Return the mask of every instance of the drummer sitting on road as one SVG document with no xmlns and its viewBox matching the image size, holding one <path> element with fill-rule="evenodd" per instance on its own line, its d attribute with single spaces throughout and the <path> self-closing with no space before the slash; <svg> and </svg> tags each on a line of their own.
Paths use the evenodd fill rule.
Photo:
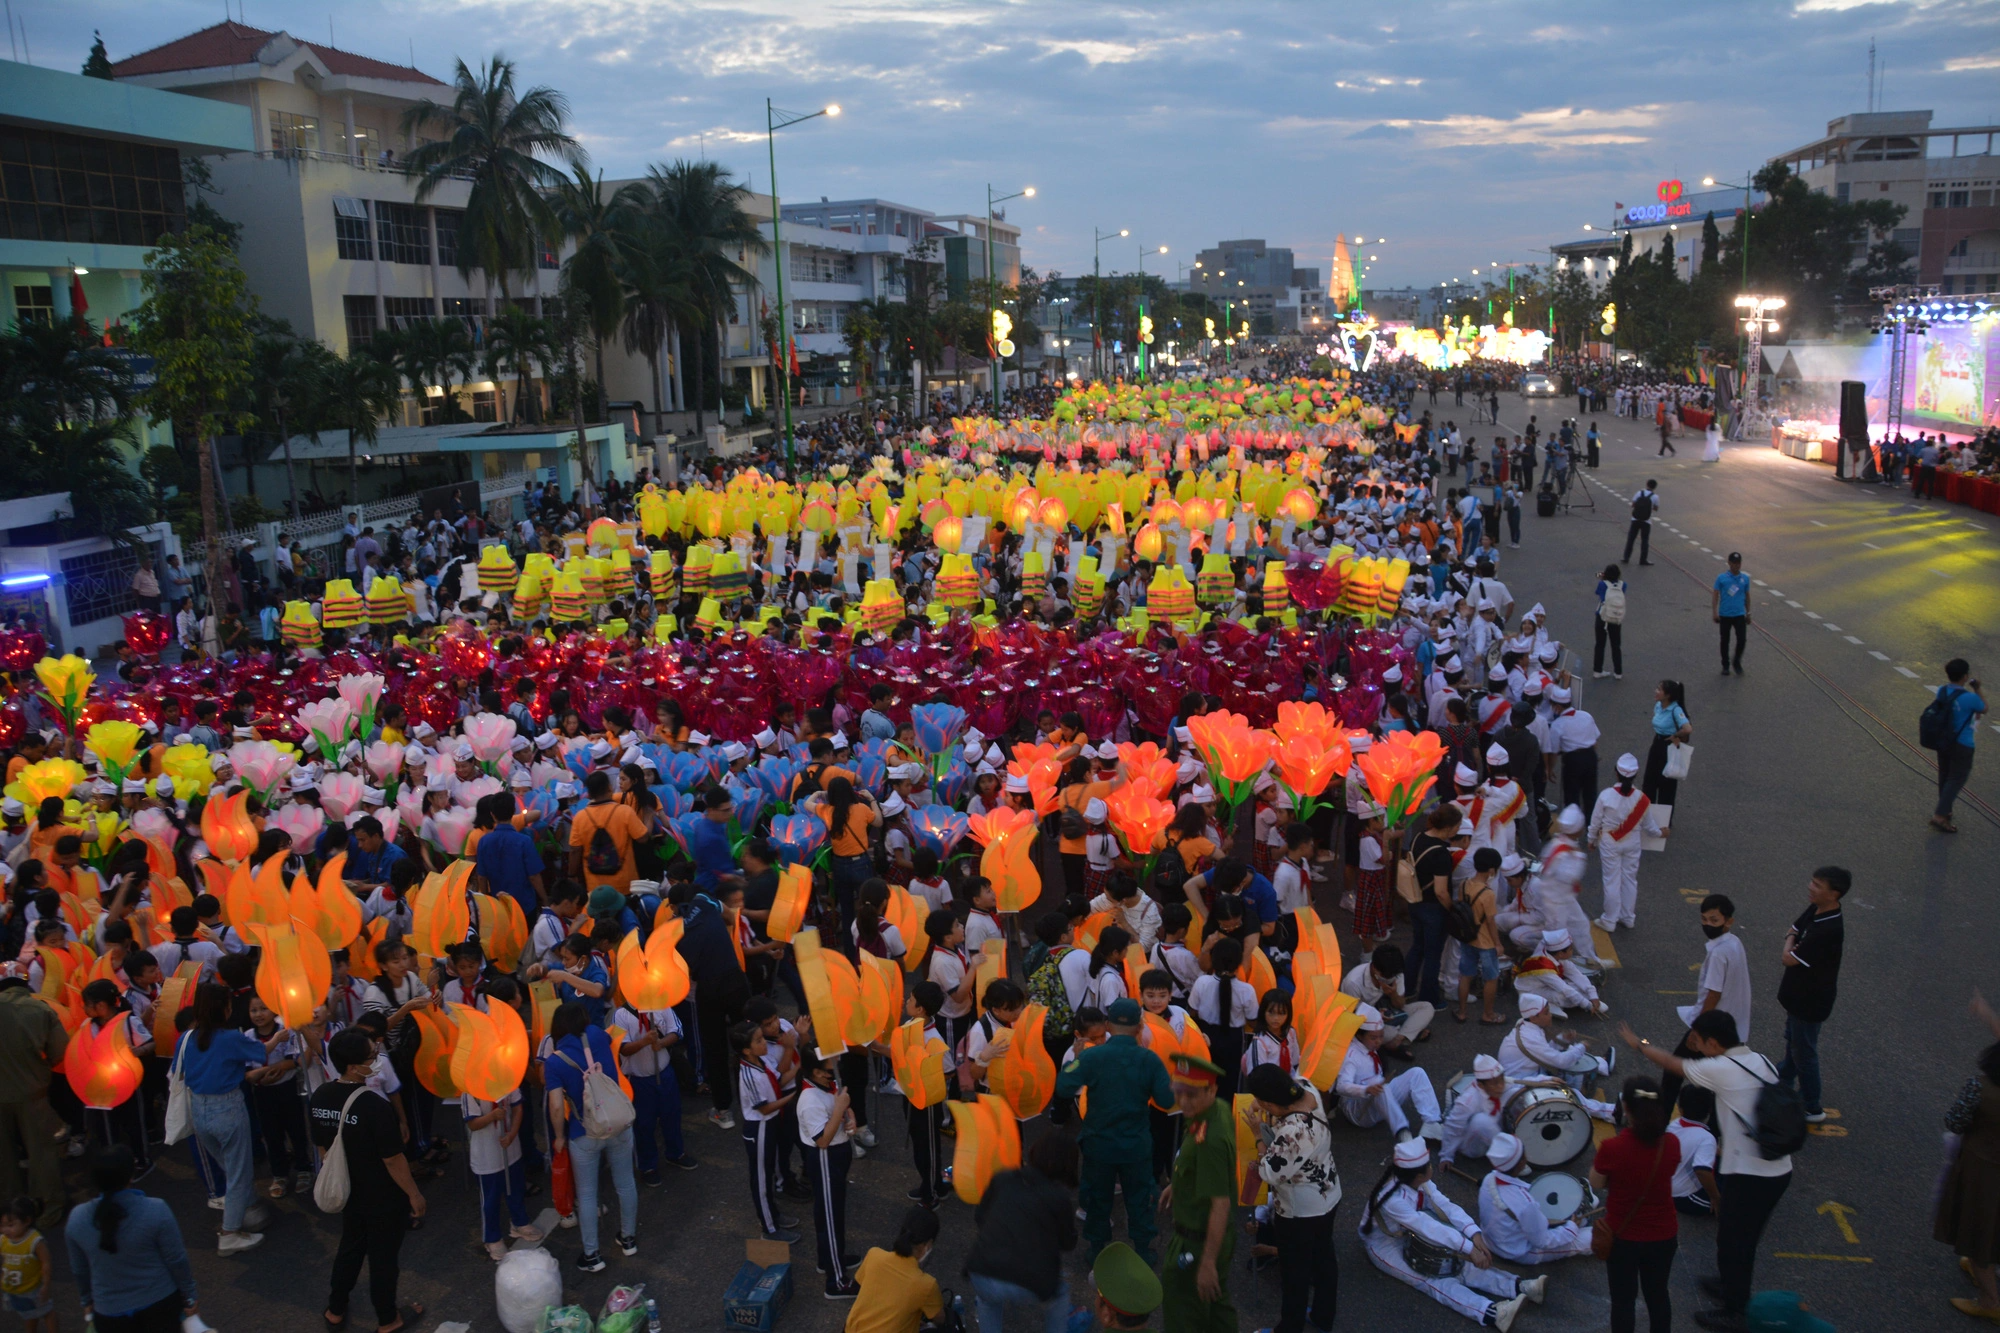
<svg viewBox="0 0 2000 1333">
<path fill-rule="evenodd" d="M 1541 996 L 1530 992 L 1519 995 L 1520 1020 L 1502 1041 L 1497 1056 L 1508 1078 L 1522 1083 L 1549 1076 L 1561 1079 L 1579 1093 L 1579 1098 L 1593 1117 L 1609 1121 L 1614 1109 L 1611 1104 L 1580 1095 L 1585 1077 L 1593 1074 L 1608 1077 L 1615 1063 L 1615 1050 L 1608 1048 L 1605 1057 L 1591 1056 L 1580 1035 L 1570 1031 L 1553 1033 L 1549 1003 Z"/>
<path fill-rule="evenodd" d="M 1520 1264 L 1538 1265 L 1591 1253 L 1591 1225 L 1572 1217 L 1552 1226 L 1527 1180 L 1512 1173 L 1520 1168 L 1526 1153 L 1520 1138 L 1504 1133 L 1495 1136 L 1486 1154 L 1493 1169 L 1480 1184 L 1478 1205 L 1481 1231 L 1495 1255 Z"/>
<path fill-rule="evenodd" d="M 1420 1068 L 1409 1068 L 1391 1080 L 1384 1076 L 1379 1052 L 1385 1037 L 1382 1013 L 1366 1003 L 1356 1006 L 1361 1025 L 1348 1049 L 1332 1090 L 1340 1099 L 1341 1112 L 1356 1126 L 1366 1128 L 1387 1122 L 1397 1143 L 1420 1134 L 1427 1140 L 1439 1140 L 1441 1112 L 1429 1075 Z"/>
<path fill-rule="evenodd" d="M 1576 960 L 1572 936 L 1567 929 L 1544 930 L 1537 951 L 1517 965 L 1515 984 L 1518 992 L 1537 994 L 1547 1001 L 1553 1018 L 1567 1018 L 1567 1010 L 1584 1010 L 1601 1017 L 1609 1012 L 1589 977 Z"/>
</svg>

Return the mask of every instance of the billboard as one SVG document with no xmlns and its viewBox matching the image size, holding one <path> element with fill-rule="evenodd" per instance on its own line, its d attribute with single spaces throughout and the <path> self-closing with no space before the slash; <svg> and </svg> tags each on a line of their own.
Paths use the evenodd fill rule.
<svg viewBox="0 0 2000 1333">
<path fill-rule="evenodd" d="M 1948 428 L 1972 430 L 2000 423 L 2000 386 L 1992 362 L 2000 349 L 2000 319 L 1991 317 L 1964 323 L 1932 324 L 1928 334 L 1911 347 L 1906 367 L 1905 412 Z"/>
</svg>

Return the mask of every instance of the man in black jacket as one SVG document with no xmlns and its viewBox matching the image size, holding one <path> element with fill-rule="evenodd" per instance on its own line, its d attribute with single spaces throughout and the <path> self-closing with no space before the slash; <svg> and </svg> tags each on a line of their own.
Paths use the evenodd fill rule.
<svg viewBox="0 0 2000 1333">
<path fill-rule="evenodd" d="M 1778 1074 L 1788 1087 L 1796 1083 L 1810 1123 L 1821 1123 L 1828 1119 L 1823 1106 L 1818 1046 L 1820 1030 L 1834 1004 L 1844 939 L 1842 902 L 1851 885 L 1851 873 L 1839 866 L 1825 866 L 1814 871 L 1808 888 L 1809 906 L 1794 922 L 1783 947 L 1784 971 L 1777 998 L 1786 1012 L 1785 1055 Z"/>
<path fill-rule="evenodd" d="M 1049 1312 L 1070 1310 L 1062 1255 L 1074 1248 L 1078 1240 L 1073 1193 L 1079 1181 L 1080 1155 L 1076 1140 L 1063 1130 L 1043 1133 L 1027 1151 L 1023 1168 L 994 1175 L 974 1213 L 978 1233 L 967 1265 L 977 1301 L 979 1329 L 1003 1329 L 1006 1310 L 1015 1305 L 1029 1306 L 1038 1312 L 1030 1327 L 1046 1327 Z"/>
</svg>

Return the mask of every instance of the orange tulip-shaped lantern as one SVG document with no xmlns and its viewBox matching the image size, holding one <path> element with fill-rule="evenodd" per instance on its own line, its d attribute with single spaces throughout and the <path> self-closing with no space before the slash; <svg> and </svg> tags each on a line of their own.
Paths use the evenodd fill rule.
<svg viewBox="0 0 2000 1333">
<path fill-rule="evenodd" d="M 1263 1203 L 1268 1195 L 1268 1186 L 1257 1169 L 1261 1146 L 1251 1125 L 1251 1117 L 1258 1114 L 1254 1094 L 1239 1093 L 1234 1096 L 1232 1104 L 1234 1112 L 1232 1119 L 1236 1146 L 1236 1202 L 1238 1206 L 1255 1207 Z"/>
<path fill-rule="evenodd" d="M 450 946 L 464 942 L 471 930 L 470 901 L 468 895 L 468 885 L 473 866 L 471 861 L 454 861 L 444 872 L 429 875 L 420 888 L 411 894 L 412 924 L 408 942 L 421 953 L 433 957 L 442 957 Z"/>
<path fill-rule="evenodd" d="M 239 861 L 229 870 L 225 895 L 221 895 L 228 922 L 241 934 L 247 934 L 253 925 L 290 925 L 292 919 L 291 902 L 283 878 L 283 857 L 271 856 L 253 876 L 245 862 Z M 212 862 L 203 862 L 203 868 L 213 887 Z"/>
<path fill-rule="evenodd" d="M 1149 795 L 1162 798 L 1169 796 L 1177 783 L 1177 766 L 1174 760 L 1151 741 L 1140 744 L 1123 743 L 1118 746 L 1119 761 L 1128 786 L 1137 786 Z"/>
<path fill-rule="evenodd" d="M 1243 960 L 1236 974 L 1238 978 L 1250 984 L 1253 990 L 1260 998 L 1277 987 L 1275 971 L 1268 957 L 1259 946 L 1252 944 L 1245 952 Z"/>
<path fill-rule="evenodd" d="M 948 1091 L 943 1066 L 946 1050 L 944 1042 L 935 1036 L 925 1039 L 925 1021 L 920 1017 L 898 1026 L 889 1041 L 892 1071 L 911 1108 L 921 1110 L 944 1103 Z"/>
<path fill-rule="evenodd" d="M 903 1007 L 904 980 L 901 968 L 893 961 L 863 951 L 857 957 L 860 1009 L 866 1020 L 861 1026 L 867 1035 L 862 1039 L 864 1043 L 886 1042 L 894 1032 Z"/>
<path fill-rule="evenodd" d="M 420 1084 L 442 1100 L 461 1096 L 464 1089 L 453 1079 L 452 1066 L 455 1050 L 464 1035 L 460 1025 L 428 1008 L 419 1008 L 411 1011 L 410 1020 L 418 1024 L 422 1038 L 413 1062 L 414 1071 Z"/>
<path fill-rule="evenodd" d="M 808 1009 L 812 1022 L 814 1044 L 822 1058 L 845 1053 L 845 1019 L 839 1007 L 827 959 L 838 955 L 822 948 L 817 928 L 803 928 L 792 936 L 794 955 L 808 1003 Z"/>
<path fill-rule="evenodd" d="M 497 967 L 510 974 L 517 966 L 520 956 L 529 942 L 530 930 L 519 902 L 512 894 L 502 893 L 496 896 L 498 918 L 488 954 Z"/>
<path fill-rule="evenodd" d="M 332 971 L 330 956 L 320 937 L 304 924 L 289 921 L 280 925 L 253 924 L 249 932 L 263 947 L 255 976 L 255 992 L 285 1027 L 295 1029 L 307 1027 L 331 984 Z"/>
<path fill-rule="evenodd" d="M 895 927 L 903 940 L 910 941 L 921 939 L 925 912 L 914 895 L 901 885 L 890 884 L 885 920 Z M 921 950 L 909 947 L 903 956 L 902 965 L 906 970 L 913 970 L 922 963 Z"/>
<path fill-rule="evenodd" d="M 545 980 L 530 982 L 531 1022 L 529 1036 L 529 1046 L 531 1050 L 539 1050 L 542 1044 L 550 1036 L 550 1022 L 559 1003 L 553 984 Z"/>
<path fill-rule="evenodd" d="M 1398 731 L 1387 733 L 1353 761 L 1362 771 L 1374 801 L 1383 808 L 1386 825 L 1392 829 L 1401 825 L 1414 813 L 1433 784 L 1444 753 L 1439 737 L 1431 731 L 1415 733 Z"/>
<path fill-rule="evenodd" d="M 1255 782 L 1273 756 L 1275 742 L 1270 732 L 1253 727 L 1240 715 L 1223 711 L 1190 717 L 1187 724 L 1194 746 L 1208 766 L 1214 788 L 1232 811 L 1253 794 Z"/>
<path fill-rule="evenodd" d="M 804 866 L 786 865 L 779 869 L 779 882 L 766 925 L 766 935 L 774 941 L 789 942 L 801 928 L 812 904 L 813 894 L 812 872 Z"/>
<path fill-rule="evenodd" d="M 131 1049 L 124 1014 L 117 1014 L 99 1030 L 92 1032 L 89 1022 L 80 1024 L 65 1053 L 64 1074 L 79 1100 L 90 1109 L 109 1111 L 123 1104 L 135 1094 L 144 1076 L 144 1065 Z"/>
<path fill-rule="evenodd" d="M 1017 1120 L 1027 1120 L 1039 1114 L 1047 1105 L 1055 1090 L 1056 1070 L 1042 1038 L 1046 1009 L 1038 1004 L 1029 1004 L 1015 1022 L 1003 1053 L 993 1058 L 987 1066 L 987 1083 L 993 1094 L 1005 1102 Z"/>
<path fill-rule="evenodd" d="M 1177 811 L 1171 802 L 1148 795 L 1140 784 L 1129 783 L 1112 793 L 1106 802 L 1109 821 L 1129 856 L 1141 864 L 1141 883 L 1151 883 L 1154 863 L 1164 845 L 1164 836 Z"/>
<path fill-rule="evenodd" d="M 986 991 L 992 982 L 1006 976 L 1006 946 L 1004 940 L 996 937 L 985 940 L 974 960 L 974 1005 L 976 1014 L 984 1012 Z"/>
<path fill-rule="evenodd" d="M 449 1007 L 451 1018 L 461 1031 L 452 1052 L 450 1078 L 464 1091 L 487 1102 L 500 1102 L 522 1085 L 529 1052 L 528 1033 L 519 1015 L 510 1004 L 493 1003 L 487 1013 L 470 1006 L 452 1003 Z"/>
<path fill-rule="evenodd" d="M 233 864 L 249 856 L 257 845 L 259 834 L 246 809 L 249 792 L 239 792 L 205 803 L 200 821 L 202 836 L 212 854 L 227 864 Z"/>
<path fill-rule="evenodd" d="M 361 903 L 347 887 L 342 876 L 347 854 L 341 853 L 329 859 L 320 871 L 316 886 L 303 875 L 295 877 L 291 892 L 292 916 L 310 926 L 329 950 L 347 947 L 360 932 L 364 923 Z"/>
<path fill-rule="evenodd" d="M 993 1094 L 983 1094 L 976 1103 L 955 1101 L 948 1103 L 958 1128 L 953 1160 L 953 1189 L 961 1201 L 976 1206 L 995 1173 L 1020 1166 L 1021 1144 L 1018 1122 L 1006 1102 Z"/>
<path fill-rule="evenodd" d="M 620 943 L 617 956 L 617 982 L 620 993 L 635 1011 L 646 1012 L 672 1008 L 685 1001 L 691 989 L 690 972 L 677 947 L 685 929 L 685 923 L 676 917 L 651 933 L 643 947 L 639 944 L 637 931 L 628 933 Z"/>
</svg>

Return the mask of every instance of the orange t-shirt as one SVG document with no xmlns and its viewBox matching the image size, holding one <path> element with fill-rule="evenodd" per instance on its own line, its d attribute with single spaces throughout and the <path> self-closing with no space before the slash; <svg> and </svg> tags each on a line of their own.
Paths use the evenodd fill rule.
<svg viewBox="0 0 2000 1333">
<path fill-rule="evenodd" d="M 1059 806 L 1074 810 L 1081 816 L 1086 805 L 1093 799 L 1106 799 L 1112 791 L 1112 784 L 1107 781 L 1092 780 L 1086 782 L 1074 783 L 1062 789 L 1058 795 Z M 1085 839 L 1061 837 L 1059 841 L 1059 854 L 1083 855 L 1086 851 Z"/>
<path fill-rule="evenodd" d="M 585 886 L 592 888 L 609 884 L 623 891 L 628 889 L 636 873 L 632 844 L 646 836 L 647 828 L 629 806 L 609 801 L 588 805 L 574 816 L 569 845 L 583 851 L 587 860 L 589 844 L 597 831 L 602 828 L 611 838 L 621 857 L 620 869 L 612 875 L 600 875 L 585 869 Z"/>
<path fill-rule="evenodd" d="M 849 857 L 864 855 L 868 849 L 868 829 L 876 820 L 876 810 L 863 803 L 858 802 L 849 808 L 845 828 L 833 829 L 834 812 L 831 805 L 823 803 L 815 807 L 821 819 L 828 824 L 830 835 L 830 850 L 833 856 Z"/>
</svg>

